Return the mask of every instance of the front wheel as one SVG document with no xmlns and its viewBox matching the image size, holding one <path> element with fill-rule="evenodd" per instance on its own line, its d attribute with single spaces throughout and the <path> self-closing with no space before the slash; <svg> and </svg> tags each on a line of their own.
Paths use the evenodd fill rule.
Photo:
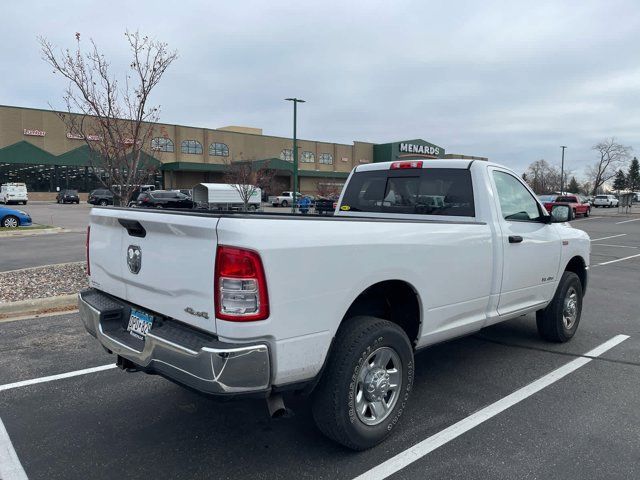
<svg viewBox="0 0 640 480">
<path fill-rule="evenodd" d="M 574 335 L 577 330 L 580 321 L 583 297 L 582 285 L 578 276 L 574 272 L 565 271 L 562 276 L 555 294 L 550 304 L 543 310 L 536 312 L 536 321 L 538 332 L 543 339 L 553 342 L 563 343 L 569 341 Z"/>
<path fill-rule="evenodd" d="M 590 208 L 586 209 L 584 215 L 585 217 L 589 217 L 590 213 L 590 209 L 588 209 Z"/>
<path fill-rule="evenodd" d="M 108 204 L 109 203 L 105 200 L 100 200 L 99 203 L 100 206 L 107 206 Z"/>
<path fill-rule="evenodd" d="M 285 208 L 289 206 L 287 205 L 289 205 L 287 200 L 283 200 L 281 203 L 281 206 Z"/>
<path fill-rule="evenodd" d="M 5 217 L 2 220 L 2 226 L 6 228 L 16 228 L 18 227 L 20 223 L 18 218 L 14 216 L 10 215 Z"/>
<path fill-rule="evenodd" d="M 329 438 L 353 450 L 365 450 L 382 442 L 398 423 L 407 404 L 413 384 L 414 370 L 413 349 L 405 332 L 396 324 L 375 317 L 361 316 L 347 319 L 337 332 L 334 345 L 321 380 L 314 393 L 312 411 L 316 425 Z"/>
</svg>

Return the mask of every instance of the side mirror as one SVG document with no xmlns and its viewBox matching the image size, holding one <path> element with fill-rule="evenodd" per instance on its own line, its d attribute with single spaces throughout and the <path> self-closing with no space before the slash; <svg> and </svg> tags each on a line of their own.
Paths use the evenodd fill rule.
<svg viewBox="0 0 640 480">
<path fill-rule="evenodd" d="M 573 219 L 573 212 L 570 206 L 566 205 L 554 205 L 550 213 L 551 217 L 551 223 L 561 223 L 569 221 Z"/>
</svg>

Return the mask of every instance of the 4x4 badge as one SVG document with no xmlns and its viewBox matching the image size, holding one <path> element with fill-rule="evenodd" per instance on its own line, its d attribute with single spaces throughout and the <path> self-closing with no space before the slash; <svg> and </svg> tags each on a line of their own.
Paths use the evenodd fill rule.
<svg viewBox="0 0 640 480">
<path fill-rule="evenodd" d="M 127 250 L 127 264 L 129 269 L 133 274 L 137 274 L 141 268 L 141 260 L 142 262 L 141 255 L 142 255 L 140 246 L 135 245 L 130 245 Z"/>
</svg>

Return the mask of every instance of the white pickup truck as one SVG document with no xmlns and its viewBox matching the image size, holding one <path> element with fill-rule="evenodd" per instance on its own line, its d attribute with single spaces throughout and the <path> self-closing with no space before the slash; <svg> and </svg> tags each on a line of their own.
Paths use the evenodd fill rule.
<svg viewBox="0 0 640 480">
<path fill-rule="evenodd" d="M 590 243 L 588 235 L 564 222 L 572 218 L 569 206 L 556 205 L 550 215 L 519 176 L 501 165 L 475 160 L 426 160 L 361 165 L 353 170 L 340 198 L 335 217 L 319 217 L 261 213 L 233 214 L 100 207 L 92 209 L 87 241 L 87 256 L 91 288 L 79 294 L 80 315 L 87 329 L 110 352 L 116 355 L 120 368 L 158 374 L 202 392 L 218 396 L 263 395 L 272 414 L 284 408 L 282 392 L 301 391 L 311 394 L 313 415 L 321 432 L 352 449 L 362 450 L 380 443 L 396 426 L 409 401 L 414 375 L 414 353 L 430 345 L 470 333 L 493 324 L 535 312 L 538 330 L 546 341 L 564 342 L 572 338 L 578 326 L 588 277 Z M 291 279 L 312 279 L 314 288 L 303 282 L 295 286 Z"/>
<path fill-rule="evenodd" d="M 285 207 L 291 206 L 293 203 L 293 191 L 284 191 L 281 195 L 268 197 L 268 202 L 274 207 L 280 206 Z M 302 194 L 298 192 L 296 195 L 296 200 L 302 199 Z"/>
</svg>

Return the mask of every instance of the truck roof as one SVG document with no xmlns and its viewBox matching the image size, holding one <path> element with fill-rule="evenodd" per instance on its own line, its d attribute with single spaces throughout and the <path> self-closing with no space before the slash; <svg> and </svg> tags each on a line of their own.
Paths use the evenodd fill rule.
<svg viewBox="0 0 640 480">
<path fill-rule="evenodd" d="M 412 159 L 410 160 L 400 160 L 396 161 L 372 163 L 358 166 L 355 169 L 356 172 L 379 170 L 390 170 L 393 164 L 409 164 L 414 163 L 417 165 L 412 168 L 455 168 L 464 169 L 469 167 L 473 160 L 463 159 L 430 159 L 418 160 Z M 421 163 L 421 167 L 417 166 Z"/>
</svg>

